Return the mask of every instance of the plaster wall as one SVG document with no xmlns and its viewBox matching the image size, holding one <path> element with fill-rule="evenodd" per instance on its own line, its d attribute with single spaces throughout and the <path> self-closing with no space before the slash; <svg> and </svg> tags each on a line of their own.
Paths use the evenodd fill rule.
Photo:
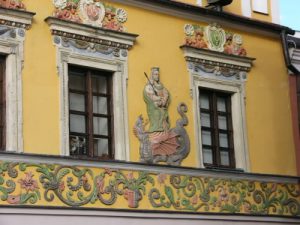
<svg viewBox="0 0 300 225">
<path fill-rule="evenodd" d="M 292 135 L 291 113 L 289 97 L 288 79 L 279 38 L 272 38 L 234 30 L 228 27 L 223 27 L 224 29 L 239 33 L 243 36 L 246 49 L 249 56 L 257 58 L 247 80 L 246 118 L 248 126 L 248 138 L 251 166 L 251 172 L 296 175 L 295 152 Z M 146 108 L 143 100 L 142 93 L 146 80 L 143 74 L 145 72 L 150 73 L 150 67 L 159 66 L 161 70 L 161 80 L 171 93 L 171 103 L 169 107 L 169 114 L 171 121 L 171 127 L 175 127 L 175 123 L 179 116 L 176 110 L 178 102 L 185 102 L 189 108 L 188 117 L 190 122 L 187 128 L 191 141 L 191 152 L 182 165 L 194 167 L 199 164 L 196 151 L 193 117 L 193 100 L 190 95 L 189 75 L 183 53 L 179 47 L 184 41 L 183 27 L 186 23 L 207 25 L 173 16 L 158 13 L 129 6 L 106 2 L 123 8 L 127 11 L 129 16 L 125 26 L 128 32 L 139 34 L 136 44 L 129 52 L 128 104 L 130 147 L 130 161 L 139 161 L 139 142 L 133 134 L 132 129 L 138 115 L 142 114 L 146 117 Z M 53 8 L 51 0 L 42 1 L 24 0 L 28 10 L 37 12 L 32 27 L 26 34 L 25 49 L 25 58 L 23 74 L 24 128 L 24 145 L 25 153 L 49 154 L 58 155 L 60 139 L 59 114 L 59 85 L 56 64 L 56 52 L 48 25 L 43 21 L 47 16 L 52 15 Z"/>
</svg>

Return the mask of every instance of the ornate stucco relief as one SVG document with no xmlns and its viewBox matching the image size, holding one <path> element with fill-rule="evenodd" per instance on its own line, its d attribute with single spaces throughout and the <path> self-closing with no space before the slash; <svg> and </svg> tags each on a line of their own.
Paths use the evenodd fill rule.
<svg viewBox="0 0 300 225">
<path fill-rule="evenodd" d="M 0 7 L 6 8 L 13 9 L 25 10 L 26 8 L 23 2 L 23 0 L 0 0 Z"/>
<path fill-rule="evenodd" d="M 214 51 L 223 52 L 228 54 L 242 56 L 246 56 L 247 52 L 243 46 L 243 40 L 241 35 L 234 33 L 226 31 L 217 24 L 213 24 L 203 27 L 205 26 L 186 24 L 184 27 L 184 31 L 186 36 L 185 39 L 185 45 L 197 48 L 204 49 L 208 49 Z"/>
<path fill-rule="evenodd" d="M 140 142 L 140 162 L 151 163 L 165 162 L 170 165 L 180 165 L 184 158 L 186 158 L 190 150 L 190 142 L 189 137 L 184 127 L 188 125 L 188 120 L 185 114 L 187 111 L 187 105 L 183 103 L 178 104 L 177 110 L 181 117 L 176 123 L 176 127 L 170 128 L 168 109 L 170 101 L 170 96 L 169 92 L 160 81 L 159 74 L 160 73 L 159 68 L 155 67 L 151 69 L 151 75 L 150 80 L 145 72 L 145 74 L 148 80 L 143 93 L 144 100 L 146 104 L 149 121 L 145 123 L 141 114 L 138 118 L 134 126 L 134 133 Z M 147 130 L 146 128 L 149 122 L 149 127 Z"/>
<path fill-rule="evenodd" d="M 248 179 L 246 174 L 244 179 L 200 176 L 187 174 L 165 173 L 162 168 L 160 172 L 150 172 L 132 169 L 118 169 L 114 164 L 111 168 L 72 166 L 57 164 L 47 164 L 0 161 L 0 205 L 28 205 L 41 206 L 93 208 L 97 209 L 106 208 L 123 208 L 143 210 L 172 211 L 184 212 L 207 213 L 254 215 L 300 217 L 300 188 L 296 178 L 284 182 L 266 181 L 259 181 Z"/>
<path fill-rule="evenodd" d="M 119 31 L 126 31 L 123 25 L 127 20 L 127 12 L 123 9 L 114 7 L 103 2 L 99 0 L 53 0 L 54 8 L 55 6 L 54 16 L 58 18 L 75 22 L 80 23 L 88 24 L 93 26 L 100 27 L 107 29 Z"/>
<path fill-rule="evenodd" d="M 238 82 L 243 82 L 247 80 L 247 74 L 251 69 L 254 58 L 242 57 L 231 55 L 225 54 L 220 52 L 210 51 L 206 49 L 200 49 L 194 48 L 190 46 L 185 45 L 181 47 L 184 51 L 184 54 L 190 73 L 204 77 L 207 77 L 211 79 L 235 81 Z"/>
</svg>

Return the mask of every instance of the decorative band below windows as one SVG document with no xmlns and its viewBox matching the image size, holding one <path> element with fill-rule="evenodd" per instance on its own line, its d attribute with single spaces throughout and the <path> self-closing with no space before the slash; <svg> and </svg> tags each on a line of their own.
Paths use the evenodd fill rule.
<svg viewBox="0 0 300 225">
<path fill-rule="evenodd" d="M 254 177 L 247 179 L 247 173 L 243 179 L 233 178 L 222 178 L 222 174 L 210 177 L 187 173 L 183 174 L 184 170 L 178 168 L 172 172 L 163 168 L 153 167 L 152 171 L 147 170 L 124 168 L 119 168 L 112 164 L 112 168 L 102 167 L 73 166 L 69 165 L 47 163 L 3 161 L 0 164 L 0 205 L 30 206 L 51 207 L 109 209 L 123 209 L 150 210 L 160 212 L 172 211 L 183 212 L 202 213 L 251 215 L 296 217 L 300 219 L 300 187 L 295 177 L 292 182 L 288 182 L 283 178 L 275 178 L 282 181 L 256 181 Z"/>
</svg>

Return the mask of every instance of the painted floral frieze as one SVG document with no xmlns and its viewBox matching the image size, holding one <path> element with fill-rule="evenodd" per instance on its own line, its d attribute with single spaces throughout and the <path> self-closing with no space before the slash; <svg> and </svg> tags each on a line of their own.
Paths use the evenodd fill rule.
<svg viewBox="0 0 300 225">
<path fill-rule="evenodd" d="M 233 55 L 246 56 L 247 52 L 243 46 L 243 40 L 241 35 L 234 33 L 226 31 L 216 24 L 212 24 L 206 27 L 197 25 L 186 24 L 184 27 L 184 31 L 186 36 L 185 39 L 185 45 L 197 48 L 203 49 L 207 49 L 215 51 L 222 52 Z"/>
<path fill-rule="evenodd" d="M 300 188 L 298 183 L 281 183 L 208 177 L 170 174 L 126 169 L 84 167 L 47 164 L 8 162 L 0 162 L 0 205 L 26 205 L 62 207 L 86 207 L 99 209 L 104 208 L 123 208 L 142 210 L 176 211 L 181 212 L 212 213 L 230 214 L 235 213 L 249 215 L 262 215 L 293 216 L 300 217 Z"/>
<path fill-rule="evenodd" d="M 25 6 L 23 2 L 21 1 L 23 0 L 0 0 L 0 7 L 6 8 L 13 9 L 25 10 Z"/>
<path fill-rule="evenodd" d="M 55 7 L 54 16 L 60 19 L 68 20 L 74 22 L 87 24 L 112 30 L 120 31 L 124 31 L 125 29 L 123 25 L 127 20 L 127 12 L 123 9 L 114 7 L 106 4 L 99 0 L 52 0 Z"/>
</svg>

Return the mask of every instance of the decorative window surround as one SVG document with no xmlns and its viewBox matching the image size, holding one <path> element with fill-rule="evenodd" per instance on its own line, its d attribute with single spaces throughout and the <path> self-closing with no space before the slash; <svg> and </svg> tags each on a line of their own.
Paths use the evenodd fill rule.
<svg viewBox="0 0 300 225">
<path fill-rule="evenodd" d="M 35 13 L 11 9 L 0 8 L 0 53 L 6 55 L 6 128 L 6 151 L 23 152 L 23 127 L 22 92 L 22 73 L 24 57 L 24 50 L 25 30 L 30 28 L 32 21 L 32 19 Z"/>
<path fill-rule="evenodd" d="M 200 162 L 199 166 L 204 168 L 201 145 L 201 129 L 199 107 L 199 87 L 213 89 L 232 93 L 232 115 L 234 135 L 234 143 L 236 168 L 239 169 L 250 172 L 250 167 L 247 143 L 247 133 L 245 111 L 245 83 L 247 79 L 247 72 L 250 71 L 254 58 L 235 56 L 213 51 L 185 46 L 180 46 L 184 53 L 184 56 L 188 64 L 188 68 L 190 75 L 190 89 L 191 95 L 194 100 L 194 116 L 197 126 L 195 126 L 196 142 L 196 146 L 200 146 L 198 150 Z"/>
<path fill-rule="evenodd" d="M 45 20 L 49 25 L 54 39 L 54 43 L 57 48 L 57 61 L 58 73 L 60 77 L 60 94 L 61 122 L 61 155 L 69 156 L 69 136 L 68 81 L 68 64 L 86 66 L 91 68 L 107 70 L 113 72 L 113 97 L 114 107 L 113 111 L 114 115 L 115 159 L 120 160 L 129 160 L 129 147 L 128 124 L 127 99 L 128 59 L 128 51 L 133 45 L 135 40 L 138 35 L 108 30 L 87 25 L 61 20 L 53 17 L 49 17 Z"/>
<path fill-rule="evenodd" d="M 14 9 L 0 8 L 0 24 L 14 27 L 18 28 L 29 29 L 32 23 L 32 19 L 35 14 L 36 13 L 32 12 Z"/>
</svg>

